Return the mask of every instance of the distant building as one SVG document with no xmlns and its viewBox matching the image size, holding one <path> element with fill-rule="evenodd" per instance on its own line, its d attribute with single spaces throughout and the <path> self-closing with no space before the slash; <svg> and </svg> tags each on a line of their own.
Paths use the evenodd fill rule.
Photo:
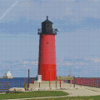
<svg viewBox="0 0 100 100">
<path fill-rule="evenodd" d="M 3 78 L 13 79 L 11 78 L 13 78 L 9 70 L 6 71 L 8 72 L 4 74 Z"/>
</svg>

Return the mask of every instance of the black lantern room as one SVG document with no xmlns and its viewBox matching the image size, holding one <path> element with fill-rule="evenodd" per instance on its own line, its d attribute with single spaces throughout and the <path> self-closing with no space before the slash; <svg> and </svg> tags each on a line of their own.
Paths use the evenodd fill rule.
<svg viewBox="0 0 100 100">
<path fill-rule="evenodd" d="M 45 21 L 43 22 L 42 23 L 42 30 L 40 29 L 38 29 L 38 34 L 52 34 L 56 35 L 58 30 L 57 29 L 53 29 L 52 27 L 53 23 L 52 22 L 48 20 L 48 16 L 47 16 Z"/>
</svg>

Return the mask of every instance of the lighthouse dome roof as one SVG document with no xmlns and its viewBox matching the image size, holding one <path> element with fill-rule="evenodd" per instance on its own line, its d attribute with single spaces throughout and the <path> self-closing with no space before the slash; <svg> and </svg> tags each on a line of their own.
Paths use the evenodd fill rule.
<svg viewBox="0 0 100 100">
<path fill-rule="evenodd" d="M 45 21 L 43 22 L 42 23 L 42 24 L 46 24 L 47 23 L 54 24 L 52 22 L 48 20 L 48 16 L 47 16 Z"/>
</svg>

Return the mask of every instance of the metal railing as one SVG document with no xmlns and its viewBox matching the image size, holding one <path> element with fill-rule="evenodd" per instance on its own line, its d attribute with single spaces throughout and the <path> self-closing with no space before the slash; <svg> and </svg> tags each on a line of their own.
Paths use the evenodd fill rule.
<svg viewBox="0 0 100 100">
<path fill-rule="evenodd" d="M 9 90 L 9 83 L 7 82 L 0 82 L 0 91 L 4 90 L 2 91 L 6 90 Z"/>
<path fill-rule="evenodd" d="M 38 34 L 47 34 L 45 33 L 51 34 L 55 34 L 56 35 L 58 31 L 57 29 L 48 30 L 44 32 L 42 32 L 42 29 L 38 29 Z"/>
<path fill-rule="evenodd" d="M 34 83 L 34 78 L 29 78 L 29 83 Z M 24 83 L 28 83 L 28 78 L 25 78 L 24 81 Z"/>
<path fill-rule="evenodd" d="M 72 83 L 76 82 L 74 83 L 80 85 L 82 86 L 82 85 L 94 87 L 100 87 L 100 78 L 75 78 L 75 80 L 72 80 Z"/>
</svg>

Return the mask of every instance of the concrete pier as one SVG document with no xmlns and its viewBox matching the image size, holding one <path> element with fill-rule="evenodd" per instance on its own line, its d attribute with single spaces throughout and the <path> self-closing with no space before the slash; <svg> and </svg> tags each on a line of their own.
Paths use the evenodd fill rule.
<svg viewBox="0 0 100 100">
<path fill-rule="evenodd" d="M 59 81 L 55 82 L 57 81 L 43 81 L 39 83 L 38 81 L 34 81 L 34 83 L 30 83 L 29 86 L 29 88 L 26 87 L 27 89 L 32 90 L 45 89 L 43 90 L 54 89 L 52 90 L 57 89 L 64 88 L 62 89 L 73 88 L 74 86 L 74 85 L 73 83 L 71 88 L 71 85 L 68 83 L 64 83 L 62 80 L 61 82 Z"/>
</svg>

